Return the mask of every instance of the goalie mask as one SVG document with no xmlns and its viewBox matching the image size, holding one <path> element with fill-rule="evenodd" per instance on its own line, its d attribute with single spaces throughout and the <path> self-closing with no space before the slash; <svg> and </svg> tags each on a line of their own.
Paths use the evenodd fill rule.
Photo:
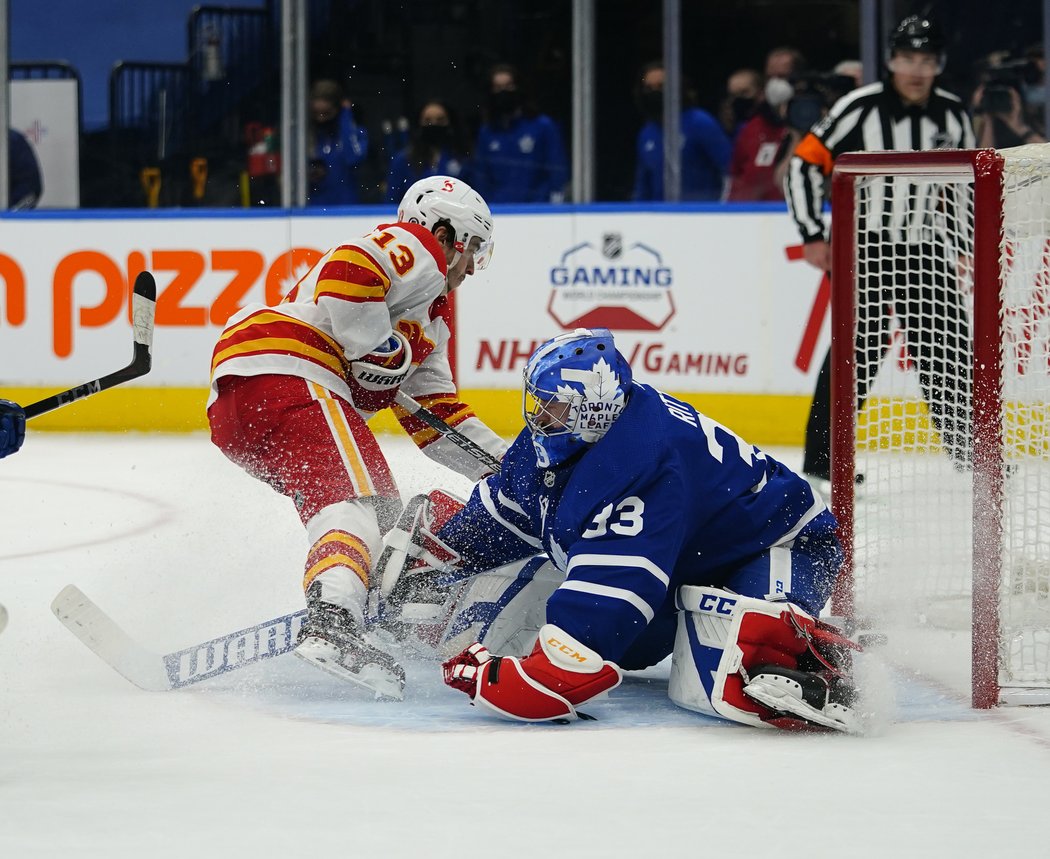
<svg viewBox="0 0 1050 859">
<path fill-rule="evenodd" d="M 454 235 L 455 256 L 452 262 L 453 267 L 458 263 L 462 253 L 468 249 L 473 253 L 475 270 L 484 269 L 491 258 L 493 247 L 493 224 L 491 212 L 483 197 L 466 183 L 456 178 L 447 176 L 433 176 L 417 181 L 407 190 L 398 207 L 398 222 L 417 223 L 431 231 L 441 224 L 449 225 Z"/>
<path fill-rule="evenodd" d="M 557 465 L 604 436 L 624 408 L 632 382 L 631 367 L 616 349 L 611 333 L 606 329 L 581 329 L 548 340 L 533 353 L 524 369 L 523 416 L 532 436 L 539 467 Z"/>
</svg>

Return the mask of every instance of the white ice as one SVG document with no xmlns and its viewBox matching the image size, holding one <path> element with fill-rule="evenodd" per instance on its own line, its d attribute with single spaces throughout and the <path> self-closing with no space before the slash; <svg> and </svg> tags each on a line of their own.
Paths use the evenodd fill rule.
<svg viewBox="0 0 1050 859">
<path fill-rule="evenodd" d="M 409 665 L 409 694 L 401 704 L 376 703 L 288 656 L 175 692 L 149 694 L 132 686 L 77 641 L 50 613 L 49 602 L 65 583 L 76 583 L 143 644 L 165 653 L 298 609 L 305 538 L 290 503 L 230 465 L 202 436 L 40 434 L 31 432 L 24 451 L 0 463 L 0 600 L 11 613 L 0 639 L 0 857 L 320 857 L 417 857 L 826 856 L 1029 857 L 1050 855 L 1045 819 L 1050 768 L 1050 713 L 1044 708 L 973 713 L 962 695 L 869 662 L 874 718 L 871 736 L 794 735 L 727 725 L 676 708 L 666 700 L 664 666 L 628 680 L 610 699 L 589 708 L 598 721 L 564 726 L 531 726 L 496 722 L 469 707 L 465 696 L 441 686 L 434 664 Z M 382 440 L 406 494 L 439 485 L 465 492 L 465 482 L 434 465 L 399 438 Z M 797 465 L 798 451 L 776 451 Z"/>
</svg>

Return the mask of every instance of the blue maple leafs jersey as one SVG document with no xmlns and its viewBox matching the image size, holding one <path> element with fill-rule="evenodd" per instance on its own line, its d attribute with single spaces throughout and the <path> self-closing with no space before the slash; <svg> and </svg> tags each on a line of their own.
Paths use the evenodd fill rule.
<svg viewBox="0 0 1050 859">
<path fill-rule="evenodd" d="M 547 603 L 547 619 L 615 662 L 684 584 L 720 585 L 744 563 L 772 547 L 788 544 L 805 528 L 807 535 L 831 534 L 835 519 L 803 478 L 691 406 L 646 385 L 635 383 L 624 411 L 601 440 L 558 468 L 538 468 L 529 431 L 521 432 L 506 454 L 501 472 L 477 484 L 466 507 L 442 528 L 438 535 L 461 554 L 466 570 L 482 571 L 544 551 L 567 577 Z"/>
</svg>

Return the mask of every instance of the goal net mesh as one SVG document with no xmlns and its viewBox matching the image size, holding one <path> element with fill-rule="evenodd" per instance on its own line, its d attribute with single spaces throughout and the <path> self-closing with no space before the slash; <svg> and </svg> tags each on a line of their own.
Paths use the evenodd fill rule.
<svg viewBox="0 0 1050 859">
<path fill-rule="evenodd" d="M 856 178 L 853 223 L 855 239 L 854 320 L 857 345 L 855 396 L 862 402 L 855 425 L 855 471 L 863 476 L 853 504 L 853 567 L 855 616 L 888 634 L 891 656 L 960 690 L 969 689 L 974 569 L 974 521 L 989 511 L 998 522 L 996 545 L 987 547 L 999 561 L 997 637 L 978 645 L 993 648 L 1004 701 L 1013 689 L 1050 688 L 1050 233 L 1050 145 L 1000 151 L 1003 185 L 1001 200 L 976 193 L 972 176 L 869 175 Z M 974 359 L 975 289 L 995 289 L 1000 320 L 997 431 L 1003 446 L 974 429 L 972 398 L 976 375 L 989 370 Z M 988 221 L 974 216 L 984 206 L 1002 213 L 997 283 L 974 276 L 974 235 Z M 1000 473 L 1002 496 L 974 497 L 974 460 Z"/>
</svg>

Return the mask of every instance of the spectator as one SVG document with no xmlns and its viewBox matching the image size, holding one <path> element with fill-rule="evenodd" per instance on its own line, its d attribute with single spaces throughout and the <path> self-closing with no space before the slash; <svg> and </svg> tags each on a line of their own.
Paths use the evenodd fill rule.
<svg viewBox="0 0 1050 859">
<path fill-rule="evenodd" d="M 762 96 L 763 82 L 761 73 L 751 68 L 742 68 L 733 72 L 727 80 L 725 97 L 720 109 L 720 118 L 723 129 L 731 138 L 735 138 L 745 123 L 754 115 Z"/>
<path fill-rule="evenodd" d="M 1026 63 L 1020 65 L 994 54 L 991 63 L 982 74 L 982 81 L 973 94 L 971 102 L 977 146 L 984 148 L 1006 148 L 1024 144 L 1046 142 L 1046 138 L 1031 126 L 1024 96 Z"/>
<path fill-rule="evenodd" d="M 311 89 L 309 108 L 310 117 L 307 142 L 309 191 L 308 204 L 312 206 L 329 206 L 353 204 L 359 200 L 359 182 L 356 170 L 368 153 L 368 139 L 366 130 L 357 124 L 353 115 L 351 102 L 345 98 L 341 87 L 335 81 L 323 79 L 315 82 Z"/>
<path fill-rule="evenodd" d="M 766 79 L 775 78 L 790 80 L 795 77 L 805 69 L 806 64 L 805 59 L 799 50 L 791 47 L 783 46 L 772 49 L 767 55 L 764 69 Z"/>
<path fill-rule="evenodd" d="M 848 59 L 840 61 L 833 69 L 832 74 L 852 78 L 854 88 L 859 87 L 863 85 L 863 65 L 860 60 Z"/>
<path fill-rule="evenodd" d="M 716 119 L 706 111 L 691 105 L 691 94 L 686 93 L 681 118 L 681 200 L 717 200 L 721 198 L 731 150 L 729 139 Z M 640 201 L 664 200 L 663 173 L 663 92 L 665 73 L 662 62 L 657 61 L 643 67 L 636 93 L 640 109 L 645 119 L 637 138 L 635 179 L 633 199 Z"/>
<path fill-rule="evenodd" d="M 729 180 L 726 199 L 733 202 L 758 201 L 776 201 L 784 199 L 782 182 L 777 181 L 775 169 L 788 152 L 789 129 L 786 121 L 787 103 L 782 101 L 775 105 L 763 98 L 759 103 L 754 115 L 745 123 L 734 141 L 729 170 Z"/>
<path fill-rule="evenodd" d="M 470 168 L 471 179 L 479 192 L 491 203 L 540 203 L 562 202 L 569 173 L 568 162 L 560 132 L 554 120 L 538 111 L 522 85 L 515 67 L 500 63 L 490 70 L 486 118 L 479 131 L 473 161 Z"/>
<path fill-rule="evenodd" d="M 413 132 L 410 144 L 395 154 L 391 161 L 387 182 L 387 200 L 391 203 L 399 202 L 408 188 L 418 180 L 436 175 L 447 175 L 463 179 L 465 163 L 459 138 L 457 125 L 453 123 L 451 110 L 442 100 L 429 100 L 423 106 L 419 114 L 418 125 Z"/>
<path fill-rule="evenodd" d="M 9 127 L 8 135 L 9 185 L 8 208 L 14 210 L 35 208 L 42 194 L 43 186 L 39 163 L 30 143 L 19 131 Z"/>
<path fill-rule="evenodd" d="M 1027 62 L 1025 73 L 1023 91 L 1024 101 L 1027 107 L 1029 123 L 1034 127 L 1041 130 L 1045 133 L 1046 127 L 1045 119 L 1046 109 L 1045 64 L 1044 50 L 1042 43 L 1036 43 L 1025 50 L 1024 57 Z"/>
</svg>

